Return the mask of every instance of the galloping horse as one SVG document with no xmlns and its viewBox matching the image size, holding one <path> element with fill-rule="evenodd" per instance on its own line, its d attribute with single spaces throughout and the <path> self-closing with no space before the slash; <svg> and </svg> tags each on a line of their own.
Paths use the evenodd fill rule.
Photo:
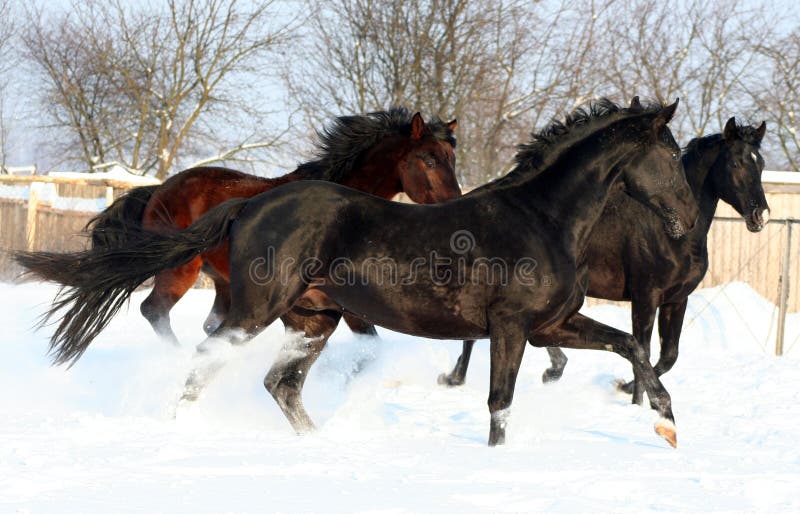
<svg viewBox="0 0 800 514">
<path fill-rule="evenodd" d="M 661 415 L 655 430 L 673 446 L 677 444 L 671 400 L 634 337 L 578 314 L 586 291 L 585 247 L 612 189 L 621 188 L 659 213 L 678 236 L 693 225 L 698 214 L 681 164 L 679 148 L 667 126 L 678 105 L 653 105 L 643 109 L 627 109 L 603 99 L 556 122 L 520 148 L 515 169 L 508 175 L 465 196 L 440 205 L 403 205 L 327 182 L 292 183 L 249 199 L 233 199 L 210 211 L 186 230 L 173 234 L 140 233 L 124 248 L 89 250 L 72 254 L 21 253 L 17 259 L 34 273 L 39 265 L 67 267 L 82 284 L 67 287 L 49 314 L 69 306 L 51 343 L 63 360 L 78 358 L 137 284 L 164 269 L 180 265 L 229 239 L 232 301 L 228 317 L 198 349 L 196 365 L 187 382 L 184 399 L 193 400 L 222 364 L 218 350 L 227 351 L 231 344 L 243 344 L 285 313 L 325 315 L 337 322 L 343 308 L 377 325 L 416 336 L 448 339 L 489 337 L 491 341 L 491 374 L 488 404 L 491 415 L 489 445 L 503 444 L 508 415 L 526 339 L 537 345 L 612 350 L 629 360 L 645 385 L 651 405 Z M 301 391 L 309 370 L 323 348 L 326 338 L 314 338 L 284 347 L 263 382 L 298 433 L 314 427 L 302 404 Z M 459 242 L 463 235 L 471 242 L 465 246 Z"/>
<path fill-rule="evenodd" d="M 748 230 L 758 232 L 766 225 L 768 208 L 761 181 L 764 162 L 759 150 L 767 126 L 764 122 L 758 127 L 737 125 L 733 116 L 727 122 L 722 133 L 691 140 L 685 149 L 682 159 L 687 178 L 700 212 L 697 225 L 682 238 L 674 239 L 665 235 L 660 218 L 622 192 L 612 194 L 590 240 L 588 248 L 589 284 L 587 296 L 618 301 L 631 301 L 633 334 L 649 356 L 651 339 L 657 308 L 661 351 L 654 371 L 660 376 L 670 370 L 677 359 L 679 341 L 689 295 L 697 288 L 708 268 L 707 236 L 720 198 L 731 206 L 745 219 Z M 439 383 L 461 386 L 464 382 L 474 341 L 465 341 L 462 353 L 450 374 L 440 376 Z M 559 348 L 548 348 L 551 364 L 542 377 L 545 382 L 559 379 L 568 360 Z M 642 403 L 642 389 L 633 381 L 621 386 L 622 390 L 632 394 L 634 403 Z"/>
<path fill-rule="evenodd" d="M 455 198 L 461 195 L 454 171 L 455 120 L 445 124 L 436 117 L 426 125 L 419 113 L 412 116 L 404 107 L 364 115 L 339 117 L 321 133 L 317 159 L 300 165 L 294 172 L 275 178 L 263 178 L 220 167 L 201 167 L 188 169 L 171 177 L 161 185 L 136 188 L 91 221 L 93 246 L 114 246 L 122 244 L 126 229 L 142 227 L 150 232 L 167 233 L 186 228 L 213 207 L 231 198 L 248 198 L 281 185 L 300 180 L 327 180 L 389 199 L 403 191 L 416 203 L 437 203 Z M 177 344 L 177 339 L 170 325 L 169 312 L 195 282 L 202 268 L 214 279 L 216 295 L 212 309 L 204 325 L 206 332 L 211 333 L 226 316 L 230 303 L 227 242 L 182 265 L 155 275 L 153 290 L 141 305 L 141 312 L 160 336 Z M 375 334 L 374 328 L 347 316 L 349 323 L 359 333 Z M 303 330 L 302 326 L 290 325 L 292 329 Z"/>
</svg>

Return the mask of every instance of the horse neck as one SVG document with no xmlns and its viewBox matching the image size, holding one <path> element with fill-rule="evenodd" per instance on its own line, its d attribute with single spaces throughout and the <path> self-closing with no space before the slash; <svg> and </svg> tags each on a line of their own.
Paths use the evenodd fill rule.
<svg viewBox="0 0 800 514">
<path fill-rule="evenodd" d="M 698 201 L 700 214 L 696 224 L 689 236 L 705 238 L 710 228 L 720 197 L 714 186 L 712 175 L 713 168 L 718 165 L 722 142 L 720 141 L 712 144 L 702 150 L 698 149 L 691 153 L 684 156 L 683 163 L 689 185 L 695 197 Z"/>
<path fill-rule="evenodd" d="M 559 231 L 576 254 L 587 246 L 592 229 L 599 219 L 610 193 L 611 187 L 621 173 L 620 161 L 635 148 L 635 143 L 627 140 L 613 141 L 607 139 L 607 130 L 585 139 L 562 152 L 560 157 L 544 171 L 512 188 L 518 204 L 533 210 L 552 227 Z"/>
<path fill-rule="evenodd" d="M 392 145 L 385 141 L 375 146 L 356 162 L 353 168 L 344 177 L 341 183 L 346 186 L 388 199 L 403 191 L 402 185 L 397 172 L 397 163 L 407 153 L 406 149 Z"/>
</svg>

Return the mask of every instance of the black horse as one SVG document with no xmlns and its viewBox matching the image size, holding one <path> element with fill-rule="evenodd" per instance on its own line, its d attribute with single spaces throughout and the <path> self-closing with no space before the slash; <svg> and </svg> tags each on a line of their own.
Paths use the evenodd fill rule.
<svg viewBox="0 0 800 514">
<path fill-rule="evenodd" d="M 660 376 L 670 370 L 677 360 L 679 341 L 688 298 L 702 280 L 708 268 L 707 236 L 720 198 L 731 206 L 745 219 L 748 230 L 758 232 L 766 225 L 768 208 L 761 182 L 764 161 L 759 151 L 766 127 L 738 126 L 733 116 L 727 122 L 722 133 L 694 139 L 687 145 L 682 160 L 692 192 L 700 210 L 700 217 L 696 226 L 682 238 L 676 240 L 665 235 L 659 218 L 623 193 L 612 194 L 600 220 L 593 232 L 588 246 L 589 282 L 588 296 L 611 300 L 631 302 L 633 334 L 649 356 L 651 337 L 657 309 L 661 350 L 655 371 Z M 474 341 L 465 341 L 462 353 L 451 373 L 439 377 L 439 383 L 455 386 L 464 383 Z M 559 348 L 548 348 L 552 365 L 543 374 L 543 381 L 557 380 L 562 374 L 568 359 Z M 633 381 L 620 386 L 622 390 L 633 394 L 633 402 L 642 403 L 642 391 Z"/>
<path fill-rule="evenodd" d="M 526 339 L 532 338 L 537 345 L 598 349 L 616 352 L 629 360 L 644 384 L 652 407 L 661 415 L 655 430 L 673 445 L 677 444 L 670 396 L 660 382 L 640 345 L 629 335 L 578 314 L 586 291 L 585 246 L 613 187 L 623 189 L 661 214 L 676 237 L 693 226 L 698 213 L 681 165 L 680 150 L 667 126 L 678 104 L 627 109 L 603 99 L 556 122 L 519 150 L 516 168 L 505 177 L 454 201 L 432 206 L 398 204 L 334 184 L 315 182 L 290 184 L 248 199 L 230 200 L 210 211 L 187 229 L 172 235 L 142 233 L 126 248 L 94 249 L 74 254 L 20 254 L 20 261 L 34 273 L 38 265 L 67 267 L 81 285 L 68 287 L 49 313 L 70 306 L 52 343 L 61 356 L 80 356 L 96 333 L 137 285 L 160 270 L 178 266 L 229 237 L 232 307 L 224 323 L 200 347 L 182 399 L 193 401 L 215 373 L 232 344 L 243 344 L 284 314 L 325 314 L 337 322 L 343 309 L 392 330 L 418 336 L 444 339 L 489 337 L 491 341 L 490 446 L 504 442 L 507 419 Z M 314 428 L 302 404 L 301 391 L 309 370 L 323 348 L 327 337 L 299 341 L 283 348 L 263 382 L 297 432 Z"/>
</svg>

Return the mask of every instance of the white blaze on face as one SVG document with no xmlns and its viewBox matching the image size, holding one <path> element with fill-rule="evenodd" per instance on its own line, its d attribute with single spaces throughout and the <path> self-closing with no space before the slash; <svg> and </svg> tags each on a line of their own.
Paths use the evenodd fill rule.
<svg viewBox="0 0 800 514">
<path fill-rule="evenodd" d="M 751 152 L 751 154 L 750 154 L 755 163 L 758 164 L 758 157 L 756 153 L 755 152 Z"/>
</svg>

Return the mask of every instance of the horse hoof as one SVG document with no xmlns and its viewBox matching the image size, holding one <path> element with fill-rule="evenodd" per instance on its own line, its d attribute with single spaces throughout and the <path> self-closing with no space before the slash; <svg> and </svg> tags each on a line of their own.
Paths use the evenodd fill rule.
<svg viewBox="0 0 800 514">
<path fill-rule="evenodd" d="M 676 429 L 674 423 L 666 419 L 661 418 L 655 425 L 655 432 L 667 441 L 673 448 L 677 448 L 677 440 Z"/>
<path fill-rule="evenodd" d="M 542 382 L 546 384 L 549 383 L 556 382 L 562 377 L 562 372 L 554 371 L 550 369 L 546 369 L 542 376 Z"/>
<path fill-rule="evenodd" d="M 616 383 L 617 390 L 624 393 L 629 394 L 633 394 L 634 385 L 634 381 L 626 381 L 619 379 Z"/>
<path fill-rule="evenodd" d="M 463 385 L 464 381 L 459 381 L 454 379 L 449 375 L 445 373 L 441 373 L 438 377 L 437 381 L 439 385 L 444 385 L 449 387 L 453 387 Z"/>
</svg>

